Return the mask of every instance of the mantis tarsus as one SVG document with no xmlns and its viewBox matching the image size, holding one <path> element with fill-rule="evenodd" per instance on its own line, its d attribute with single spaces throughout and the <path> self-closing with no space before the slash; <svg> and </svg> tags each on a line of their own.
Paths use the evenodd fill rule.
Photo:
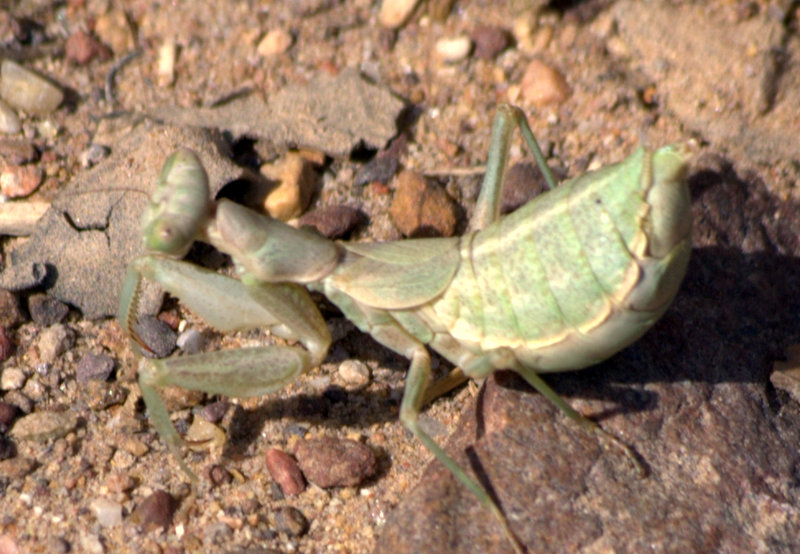
<svg viewBox="0 0 800 554">
<path fill-rule="evenodd" d="M 190 476 L 176 449 L 182 443 L 155 388 L 170 385 L 236 397 L 259 396 L 279 389 L 324 359 L 332 338 L 307 290 L 321 292 L 364 332 L 411 360 L 399 419 L 499 521 L 517 552 L 523 549 L 505 517 L 486 490 L 453 461 L 417 423 L 423 403 L 468 378 L 482 378 L 499 368 L 514 370 L 582 427 L 614 443 L 636 461 L 630 449 L 577 412 L 544 382 L 539 373 L 581 369 L 602 361 L 636 340 L 664 313 L 677 291 L 689 261 L 691 222 L 688 189 L 685 182 L 687 150 L 683 145 L 666 146 L 651 153 L 640 147 L 623 162 L 556 184 L 521 109 L 501 104 L 496 115 L 484 181 L 468 234 L 461 237 L 406 240 L 386 243 L 333 242 L 305 229 L 297 229 L 226 200 L 210 201 L 205 171 L 193 152 L 181 149 L 168 158 L 151 202 L 143 218 L 144 243 L 149 253 L 130 262 L 118 316 L 124 329 L 136 341 L 137 296 L 142 278 L 154 280 L 221 332 L 265 326 L 275 335 L 299 342 L 302 346 L 274 346 L 229 350 L 141 363 L 139 381 L 153 423 Z M 508 216 L 498 215 L 511 135 L 518 125 L 551 189 Z M 195 240 L 206 241 L 233 258 L 239 279 L 223 276 L 180 260 Z M 430 346 L 458 367 L 447 379 L 430 387 Z"/>
</svg>

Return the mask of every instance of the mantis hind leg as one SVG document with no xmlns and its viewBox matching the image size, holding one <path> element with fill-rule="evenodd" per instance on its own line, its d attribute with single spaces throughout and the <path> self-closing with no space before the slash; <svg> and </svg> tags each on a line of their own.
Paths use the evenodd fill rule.
<svg viewBox="0 0 800 554">
<path fill-rule="evenodd" d="M 644 467 L 635 452 L 618 438 L 605 430 L 596 423 L 585 417 L 578 412 L 571 406 L 540 377 L 538 373 L 528 368 L 520 367 L 513 369 L 533 387 L 572 420 L 588 432 L 597 435 L 607 443 L 622 451 L 636 469 L 640 476 L 644 476 L 646 472 Z"/>
</svg>

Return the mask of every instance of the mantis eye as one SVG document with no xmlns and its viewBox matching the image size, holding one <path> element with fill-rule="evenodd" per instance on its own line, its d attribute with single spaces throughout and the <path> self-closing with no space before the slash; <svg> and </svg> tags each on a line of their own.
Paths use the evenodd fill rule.
<svg viewBox="0 0 800 554">
<path fill-rule="evenodd" d="M 167 256 L 179 258 L 185 256 L 190 248 L 194 238 L 193 234 L 182 233 L 177 222 L 171 222 L 160 220 L 155 220 L 144 229 L 144 246 L 148 251 L 162 254 Z"/>
</svg>

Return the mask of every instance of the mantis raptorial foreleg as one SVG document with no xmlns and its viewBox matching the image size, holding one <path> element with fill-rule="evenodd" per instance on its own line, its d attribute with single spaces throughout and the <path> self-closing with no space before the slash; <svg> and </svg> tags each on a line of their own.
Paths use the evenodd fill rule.
<svg viewBox="0 0 800 554">
<path fill-rule="evenodd" d="M 256 283 L 244 276 L 241 281 L 181 261 L 155 256 L 142 256 L 131 264 L 126 285 L 128 312 L 121 317 L 125 320 L 136 312 L 136 290 L 142 277 L 155 281 L 216 328 L 224 332 L 266 326 L 277 336 L 301 342 L 305 348 L 290 346 L 273 346 L 228 350 L 162 360 L 142 360 L 139 371 L 139 381 L 143 396 L 156 429 L 166 441 L 186 472 L 194 477 L 175 450 L 184 443 L 171 423 L 168 413 L 154 387 L 173 386 L 236 397 L 259 396 L 282 389 L 306 370 L 319 364 L 324 357 L 331 340 L 327 327 L 306 290 L 301 286 L 289 283 L 276 284 Z"/>
</svg>

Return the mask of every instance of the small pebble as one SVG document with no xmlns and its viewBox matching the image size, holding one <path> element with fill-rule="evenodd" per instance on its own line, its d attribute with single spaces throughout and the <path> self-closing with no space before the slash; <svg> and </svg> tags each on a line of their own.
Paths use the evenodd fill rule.
<svg viewBox="0 0 800 554">
<path fill-rule="evenodd" d="M 132 490 L 136 485 L 136 479 L 126 472 L 120 471 L 115 471 L 110 474 L 106 480 L 106 485 L 111 493 L 123 493 Z"/>
<path fill-rule="evenodd" d="M 14 350 L 14 344 L 11 338 L 11 334 L 6 327 L 0 326 L 0 364 L 6 360 L 13 354 Z"/>
<path fill-rule="evenodd" d="M 278 510 L 275 516 L 277 529 L 281 532 L 294 537 L 298 537 L 304 535 L 307 531 L 309 527 L 308 521 L 302 513 L 296 508 L 289 506 L 285 506 Z"/>
<path fill-rule="evenodd" d="M 267 468 L 271 476 L 280 486 L 285 495 L 290 496 L 300 494 L 305 488 L 306 484 L 301 471 L 295 459 L 288 454 L 276 448 L 270 448 L 266 454 L 266 462 Z"/>
<path fill-rule="evenodd" d="M 90 508 L 94 514 L 99 524 L 103 527 L 109 527 L 119 525 L 122 521 L 122 505 L 117 502 L 106 498 L 101 497 L 93 499 L 90 503 Z"/>
<path fill-rule="evenodd" d="M 186 440 L 190 443 L 195 443 L 195 445 L 189 444 L 190 448 L 199 451 L 205 451 L 211 449 L 221 449 L 224 445 L 226 441 L 226 435 L 224 430 L 220 427 L 202 418 L 194 418 L 191 425 L 186 434 Z"/>
<path fill-rule="evenodd" d="M 20 132 L 22 128 L 20 119 L 15 110 L 0 98 L 0 133 L 9 134 L 16 134 Z"/>
<path fill-rule="evenodd" d="M 165 87 L 172 85 L 175 79 L 175 64 L 177 56 L 177 46 L 174 40 L 168 39 L 160 45 L 158 53 L 158 63 L 156 71 L 158 78 L 158 86 Z"/>
<path fill-rule="evenodd" d="M 356 174 L 354 178 L 354 185 L 358 187 L 366 185 L 370 183 L 377 182 L 387 184 L 396 173 L 399 165 L 398 158 L 391 156 L 376 156 L 361 168 Z"/>
<path fill-rule="evenodd" d="M 22 392 L 18 390 L 13 390 L 7 392 L 3 398 L 4 401 L 18 408 L 18 410 L 24 414 L 30 414 L 33 410 L 34 402 Z"/>
<path fill-rule="evenodd" d="M 63 93 L 60 88 L 46 79 L 11 60 L 6 57 L 0 66 L 0 96 L 12 107 L 23 110 L 33 115 L 44 116 L 54 111 L 61 103 L 63 99 Z"/>
<path fill-rule="evenodd" d="M 79 30 L 68 36 L 65 45 L 65 55 L 68 60 L 79 65 L 85 65 L 96 57 L 107 60 L 112 55 L 108 48 L 86 32 Z"/>
<path fill-rule="evenodd" d="M 274 164 L 265 164 L 261 169 L 262 174 L 272 181 L 276 181 L 278 185 L 268 193 L 264 203 L 264 208 L 271 217 L 284 221 L 300 216 L 306 209 L 314 192 L 319 188 L 320 176 L 314 169 L 312 164 L 303 158 L 298 152 L 288 152 L 285 158 Z"/>
<path fill-rule="evenodd" d="M 205 339 L 202 333 L 192 328 L 190 328 L 183 332 L 177 337 L 176 344 L 181 350 L 187 354 L 195 354 L 201 351 L 205 345 Z"/>
<path fill-rule="evenodd" d="M 110 149 L 106 146 L 98 144 L 91 144 L 89 147 L 82 151 L 79 157 L 81 165 L 84 168 L 92 167 L 110 155 Z"/>
<path fill-rule="evenodd" d="M 286 4 L 293 15 L 301 17 L 309 17 L 330 9 L 334 6 L 339 4 L 341 0 L 290 0 L 286 2 Z"/>
<path fill-rule="evenodd" d="M 413 12 L 419 0 L 383 0 L 378 16 L 378 21 L 380 25 L 386 28 L 393 29 L 400 27 L 406 22 Z"/>
<path fill-rule="evenodd" d="M 302 440 L 297 445 L 295 453 L 299 466 L 308 480 L 323 488 L 351 486 L 356 486 L 373 476 L 377 470 L 377 461 L 374 453 L 370 447 L 364 444 L 347 439 L 340 439 L 332 437 Z"/>
<path fill-rule="evenodd" d="M 225 484 L 229 484 L 233 481 L 233 477 L 231 473 L 221 465 L 212 465 L 208 472 L 209 480 L 216 486 L 220 486 Z"/>
<path fill-rule="evenodd" d="M 68 541 L 61 537 L 51 537 L 48 541 L 45 547 L 45 551 L 54 554 L 68 554 L 73 551 L 71 544 Z"/>
<path fill-rule="evenodd" d="M 43 172 L 39 167 L 32 165 L 25 165 L 23 166 L 5 166 L 0 174 L 0 194 L 8 198 L 19 198 L 27 196 L 33 193 L 41 183 L 43 178 Z"/>
<path fill-rule="evenodd" d="M 125 12 L 121 9 L 112 9 L 112 10 L 97 17 L 95 24 L 94 31 L 98 38 L 104 43 L 110 46 L 113 52 L 117 55 L 122 55 L 134 49 L 135 45 L 135 41 L 132 30 L 128 22 Z"/>
<path fill-rule="evenodd" d="M 6 433 L 10 428 L 19 414 L 19 409 L 14 405 L 0 400 L 0 434 Z"/>
<path fill-rule="evenodd" d="M 205 392 L 186 389 L 177 387 L 165 387 L 160 390 L 163 401 L 169 412 L 181 410 L 198 405 L 205 397 Z"/>
<path fill-rule="evenodd" d="M 133 455 L 134 457 L 139 458 L 145 455 L 149 451 L 149 447 L 143 442 L 134 436 L 125 435 L 115 441 L 115 445 L 119 448 Z"/>
<path fill-rule="evenodd" d="M 177 339 L 177 334 L 172 330 L 168 324 L 153 316 L 148 315 L 140 317 L 134 327 L 134 329 L 142 341 L 148 346 L 151 351 L 152 355 L 158 358 L 163 358 L 172 353 L 175 348 Z"/>
<path fill-rule="evenodd" d="M 13 437 L 23 440 L 32 440 L 42 442 L 52 439 L 60 438 L 66 435 L 77 427 L 77 418 L 74 413 L 66 412 L 40 411 L 24 416 L 16 421 L 9 434 Z"/>
<path fill-rule="evenodd" d="M 524 101 L 537 107 L 562 104 L 569 96 L 571 91 L 563 75 L 557 70 L 539 60 L 532 60 L 526 68 L 521 81 L 521 94 Z"/>
<path fill-rule="evenodd" d="M 204 406 L 200 411 L 200 414 L 203 418 L 212 423 L 219 423 L 223 418 L 227 412 L 230 405 L 227 401 L 220 400 Z"/>
<path fill-rule="evenodd" d="M 0 160 L 8 165 L 21 165 L 34 162 L 38 159 L 38 153 L 35 147 L 29 141 L 25 140 L 10 138 L 0 138 Z"/>
<path fill-rule="evenodd" d="M 146 528 L 168 528 L 171 524 L 173 516 L 177 507 L 177 502 L 168 492 L 161 490 L 156 490 L 149 496 L 139 503 L 133 511 L 131 518 L 135 523 Z"/>
<path fill-rule="evenodd" d="M 2 370 L 2 374 L 0 377 L 0 389 L 7 391 L 12 390 L 18 390 L 23 387 L 27 378 L 23 370 L 16 367 L 7 367 Z"/>
<path fill-rule="evenodd" d="M 366 364 L 358 360 L 349 359 L 342 362 L 338 368 L 339 374 L 346 383 L 355 387 L 363 387 L 370 383 L 370 371 Z"/>
<path fill-rule="evenodd" d="M 6 460 L 0 461 L 0 478 L 4 478 L 12 480 L 18 480 L 23 478 L 30 474 L 37 466 L 36 461 L 30 458 L 17 456 Z"/>
<path fill-rule="evenodd" d="M 15 327 L 26 320 L 25 314 L 22 311 L 20 302 L 15 294 L 5 289 L 0 289 L 0 326 L 11 328 Z"/>
<path fill-rule="evenodd" d="M 307 226 L 314 227 L 319 233 L 328 238 L 334 239 L 343 237 L 348 234 L 351 230 L 363 222 L 365 218 L 364 214 L 359 210 L 352 207 L 340 205 L 321 207 L 305 214 L 298 219 L 299 226 Z"/>
<path fill-rule="evenodd" d="M 209 524 L 203 531 L 205 542 L 220 546 L 230 543 L 233 534 L 233 530 L 227 523 L 220 521 Z"/>
<path fill-rule="evenodd" d="M 59 356 L 71 348 L 75 342 L 75 334 L 71 329 L 64 325 L 59 323 L 48 327 L 42 330 L 37 340 L 37 346 L 41 361 L 45 363 L 52 363 L 56 361 Z"/>
<path fill-rule="evenodd" d="M 89 408 L 95 411 L 101 411 L 115 405 L 120 405 L 124 403 L 128 394 L 128 390 L 116 383 L 107 383 L 102 381 L 92 380 L 84 383 L 87 397 L 87 404 Z"/>
<path fill-rule="evenodd" d="M 0 434 L 0 461 L 9 459 L 14 458 L 17 454 L 17 452 L 15 444 L 3 434 Z"/>
<path fill-rule="evenodd" d="M 77 382 L 83 384 L 92 381 L 96 381 L 103 382 L 108 380 L 114 368 L 114 360 L 109 356 L 105 354 L 101 354 L 87 353 L 82 357 L 77 366 L 76 371 L 76 378 Z"/>
<path fill-rule="evenodd" d="M 506 174 L 505 181 L 505 185 L 502 192 L 501 203 L 501 214 L 507 214 L 517 209 L 546 190 L 547 186 L 545 179 L 535 164 L 527 162 L 514 164 Z"/>
<path fill-rule="evenodd" d="M 472 42 L 469 37 L 463 36 L 452 38 L 443 38 L 438 40 L 435 45 L 435 51 L 446 63 L 456 63 L 466 59 L 472 49 Z"/>
<path fill-rule="evenodd" d="M 257 53 L 263 57 L 269 57 L 286 52 L 292 46 L 293 38 L 289 32 L 281 28 L 277 28 L 268 32 L 259 43 L 257 47 Z"/>
<path fill-rule="evenodd" d="M 423 176 L 413 171 L 405 170 L 398 176 L 396 189 L 389 213 L 393 222 L 403 235 L 410 237 L 431 237 L 440 236 L 449 237 L 455 233 L 457 219 L 454 203 L 442 187 L 429 181 Z"/>
<path fill-rule="evenodd" d="M 480 25 L 471 33 L 471 39 L 474 44 L 474 55 L 479 58 L 490 60 L 496 57 L 509 46 L 510 40 L 509 34 L 506 30 L 496 26 L 490 26 Z"/>
<path fill-rule="evenodd" d="M 38 293 L 30 296 L 28 300 L 28 309 L 32 319 L 38 326 L 47 327 L 59 323 L 67 316 L 69 309 L 67 305 L 52 297 L 43 293 Z"/>
</svg>

